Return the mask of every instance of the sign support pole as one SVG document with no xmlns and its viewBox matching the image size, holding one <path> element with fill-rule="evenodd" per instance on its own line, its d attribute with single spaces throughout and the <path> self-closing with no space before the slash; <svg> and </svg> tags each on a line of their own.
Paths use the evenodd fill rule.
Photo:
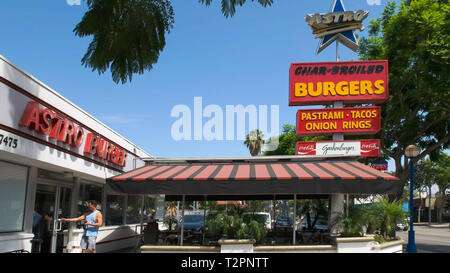
<svg viewBox="0 0 450 273">
<path fill-rule="evenodd" d="M 343 207 L 344 201 L 344 194 L 332 194 L 331 196 L 330 219 L 329 224 L 330 222 L 331 230 L 330 230 L 332 235 L 337 235 L 340 231 L 333 227 L 333 223 L 335 222 L 336 217 L 343 213 L 344 205 Z M 344 134 L 342 133 L 334 133 L 332 137 L 333 140 L 344 140 Z M 344 105 L 343 101 L 336 101 L 333 105 L 334 108 L 340 108 L 344 107 Z M 340 42 L 336 41 L 336 62 L 340 61 L 339 53 L 338 48 L 339 50 L 339 43 Z"/>
</svg>

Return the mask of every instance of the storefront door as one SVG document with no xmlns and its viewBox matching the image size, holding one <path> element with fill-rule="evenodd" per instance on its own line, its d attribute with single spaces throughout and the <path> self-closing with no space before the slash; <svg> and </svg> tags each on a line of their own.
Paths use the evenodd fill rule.
<svg viewBox="0 0 450 273">
<path fill-rule="evenodd" d="M 68 218 L 70 214 L 70 209 L 71 187 L 62 184 L 54 183 L 37 183 L 36 194 L 35 209 L 33 221 L 33 233 L 35 234 L 35 238 L 33 241 L 32 252 L 49 253 L 59 253 L 63 252 L 64 238 L 64 234 L 67 234 L 68 224 L 57 220 L 63 218 Z"/>
</svg>

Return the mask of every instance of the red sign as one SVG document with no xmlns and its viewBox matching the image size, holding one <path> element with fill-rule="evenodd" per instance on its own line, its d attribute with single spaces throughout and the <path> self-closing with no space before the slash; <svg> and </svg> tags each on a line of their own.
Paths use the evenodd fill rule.
<svg viewBox="0 0 450 273">
<path fill-rule="evenodd" d="M 389 98 L 388 87 L 388 62 L 385 60 L 378 60 L 374 61 L 360 61 L 338 62 L 306 63 L 292 63 L 290 69 L 290 87 L 289 106 L 308 105 L 326 105 L 331 104 L 336 101 L 342 101 L 347 104 L 364 103 L 381 103 L 385 101 Z"/>
<path fill-rule="evenodd" d="M 349 107 L 347 108 L 317 109 L 313 109 L 297 110 L 297 135 L 327 135 L 335 133 L 354 134 L 375 134 L 381 129 L 380 107 L 361 107 L 355 108 Z"/>
<path fill-rule="evenodd" d="M 50 139 L 54 139 L 58 142 L 69 145 L 74 148 L 79 148 L 82 146 L 84 138 L 84 131 L 82 127 L 75 124 L 70 120 L 68 118 L 59 116 L 57 113 L 49 109 L 40 109 L 39 104 L 33 101 L 28 103 L 23 113 L 18 126 L 23 126 L 42 134 L 47 135 Z M 126 163 L 127 154 L 126 150 L 122 149 L 98 136 L 88 132 L 84 148 L 84 153 L 90 154 L 95 157 L 100 158 L 119 166 L 124 167 Z"/>
<path fill-rule="evenodd" d="M 364 140 L 355 140 L 333 141 L 313 141 L 297 142 L 296 149 L 296 155 L 304 156 L 308 155 L 313 156 L 321 156 L 334 155 L 351 156 L 374 157 L 380 157 L 380 139 L 366 139 Z"/>
</svg>

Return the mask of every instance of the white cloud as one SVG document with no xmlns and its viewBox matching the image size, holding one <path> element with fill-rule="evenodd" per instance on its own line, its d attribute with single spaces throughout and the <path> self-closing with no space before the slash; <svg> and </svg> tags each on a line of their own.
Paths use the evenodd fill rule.
<svg viewBox="0 0 450 273">
<path fill-rule="evenodd" d="M 81 0 L 66 0 L 66 3 L 71 6 L 75 5 L 79 5 L 77 6 L 81 5 Z"/>
<path fill-rule="evenodd" d="M 371 6 L 374 5 L 381 5 L 381 0 L 366 0 L 369 6 L 370 4 Z"/>
</svg>

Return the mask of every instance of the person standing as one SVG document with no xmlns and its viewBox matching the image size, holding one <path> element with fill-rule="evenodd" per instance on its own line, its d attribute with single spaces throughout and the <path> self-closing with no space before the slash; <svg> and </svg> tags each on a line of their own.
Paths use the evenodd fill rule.
<svg viewBox="0 0 450 273">
<path fill-rule="evenodd" d="M 156 212 L 153 208 L 150 213 L 150 214 L 147 215 L 147 219 L 150 223 L 150 221 L 154 221 L 156 220 L 155 218 L 155 214 Z"/>
<path fill-rule="evenodd" d="M 88 251 L 91 253 L 96 253 L 96 241 L 98 234 L 99 227 L 103 225 L 102 214 L 97 209 L 97 202 L 91 199 L 88 203 L 90 212 L 82 215 L 80 217 L 67 219 L 65 218 L 60 219 L 61 221 L 66 222 L 75 222 L 85 220 L 87 221 L 84 224 L 84 232 L 80 244 L 81 250 L 82 248 L 82 253 L 86 253 Z"/>
</svg>

